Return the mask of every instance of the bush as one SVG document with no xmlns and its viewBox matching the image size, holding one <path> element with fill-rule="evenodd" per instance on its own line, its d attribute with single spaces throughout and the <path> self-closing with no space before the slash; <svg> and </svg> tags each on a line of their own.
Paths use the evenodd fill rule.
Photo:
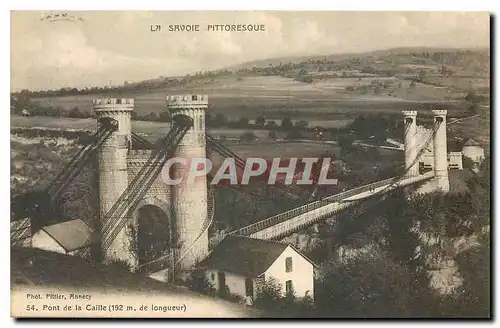
<svg viewBox="0 0 500 328">
<path fill-rule="evenodd" d="M 75 106 L 73 109 L 68 112 L 67 116 L 71 118 L 86 118 L 90 117 L 89 113 L 81 111 L 79 108 Z"/>
<path fill-rule="evenodd" d="M 303 136 L 300 130 L 296 129 L 293 129 L 287 134 L 286 139 L 291 140 L 295 139 L 299 139 L 303 138 Z"/>
<path fill-rule="evenodd" d="M 132 271 L 132 269 L 130 265 L 126 261 L 118 259 L 112 259 L 108 264 L 108 268 L 109 268 L 113 271 L 124 272 L 128 272 Z"/>
<path fill-rule="evenodd" d="M 264 309 L 273 309 L 277 307 L 279 302 L 282 298 L 282 287 L 276 279 L 271 277 L 266 279 L 260 287 L 257 293 L 257 297 L 255 303 L 257 307 Z"/>
<path fill-rule="evenodd" d="M 276 140 L 277 138 L 276 132 L 274 131 L 270 131 L 268 135 L 268 139 L 271 139 Z"/>
<path fill-rule="evenodd" d="M 206 276 L 206 275 L 205 271 L 200 270 L 196 270 L 192 272 L 191 271 L 191 275 L 188 278 L 186 283 L 189 289 L 190 289 L 197 292 L 205 294 L 212 294 L 213 288 L 212 284 L 211 284 Z"/>
<path fill-rule="evenodd" d="M 240 141 L 246 142 L 251 141 L 253 141 L 257 139 L 257 137 L 251 132 L 244 132 L 240 137 Z"/>
</svg>

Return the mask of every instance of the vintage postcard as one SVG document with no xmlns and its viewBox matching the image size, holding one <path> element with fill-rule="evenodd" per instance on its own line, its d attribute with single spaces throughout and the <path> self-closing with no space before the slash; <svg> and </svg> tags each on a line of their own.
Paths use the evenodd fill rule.
<svg viewBox="0 0 500 328">
<path fill-rule="evenodd" d="M 233 318 L 491 318 L 490 236 L 490 14 L 481 12 L 126 11 L 59 11 L 11 11 L 10 168 L 11 317 L 20 318 Z"/>
</svg>

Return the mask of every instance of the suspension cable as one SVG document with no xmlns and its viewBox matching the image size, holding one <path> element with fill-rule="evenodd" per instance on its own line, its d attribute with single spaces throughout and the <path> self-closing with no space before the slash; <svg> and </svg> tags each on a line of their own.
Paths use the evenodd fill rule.
<svg viewBox="0 0 500 328">
<path fill-rule="evenodd" d="M 104 252 L 108 249 L 116 237 L 126 224 L 129 217 L 144 196 L 151 185 L 160 173 L 172 152 L 187 132 L 192 127 L 193 121 L 191 118 L 188 122 L 184 122 L 180 127 L 176 125 L 170 130 L 168 135 L 163 140 L 163 146 L 156 154 L 154 162 L 152 166 L 145 165 L 137 175 L 132 184 L 123 192 L 122 196 L 116 203 L 125 204 L 114 211 L 108 211 L 102 223 L 107 222 L 107 227 L 102 234 L 104 241 L 102 248 Z M 125 198 L 128 201 L 124 202 Z"/>
</svg>

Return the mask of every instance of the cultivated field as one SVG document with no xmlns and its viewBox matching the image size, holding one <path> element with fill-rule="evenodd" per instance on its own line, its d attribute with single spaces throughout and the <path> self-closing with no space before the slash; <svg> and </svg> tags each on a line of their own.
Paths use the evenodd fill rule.
<svg viewBox="0 0 500 328">
<path fill-rule="evenodd" d="M 26 117 L 14 115 L 11 118 L 11 127 L 35 127 L 65 129 L 87 129 L 94 130 L 96 127 L 96 120 L 93 118 L 82 119 L 62 117 L 44 117 L 46 116 Z M 132 121 L 132 128 L 133 132 L 139 133 L 153 137 L 159 137 L 166 134 L 170 128 L 170 123 L 162 122 L 138 121 Z M 227 138 L 239 138 L 244 132 L 251 132 L 260 139 L 268 139 L 269 130 L 253 129 L 214 128 L 208 129 L 208 131 L 211 135 L 220 137 L 224 136 Z M 324 120 L 326 121 L 314 120 L 308 121 L 310 127 L 319 126 L 326 128 L 340 128 L 345 126 L 353 121 L 349 119 L 340 119 L 336 120 Z M 277 125 L 281 124 L 281 120 L 276 120 Z"/>
<path fill-rule="evenodd" d="M 33 100 L 42 105 L 58 107 L 68 110 L 75 107 L 88 112 L 92 112 L 92 99 L 104 97 L 126 97 L 135 98 L 135 109 L 138 114 L 142 115 L 152 112 L 160 112 L 166 109 L 165 96 L 171 94 L 209 94 L 210 104 L 209 112 L 214 114 L 222 113 L 232 119 L 244 116 L 253 119 L 260 115 L 264 115 L 268 118 L 284 117 L 280 112 L 287 111 L 294 113 L 294 118 L 324 119 L 337 118 L 339 114 L 343 115 L 370 111 L 387 112 L 398 111 L 402 109 L 415 107 L 430 102 L 439 105 L 456 106 L 454 99 L 461 97 L 463 92 L 454 92 L 452 97 L 448 89 L 419 83 L 413 88 L 408 87 L 409 81 L 401 81 L 397 79 L 393 79 L 396 86 L 394 92 L 388 92 L 377 94 L 361 94 L 354 92 L 346 92 L 345 88 L 349 86 L 357 87 L 371 84 L 374 80 L 382 82 L 387 79 L 378 77 L 358 78 L 332 78 L 312 83 L 305 83 L 277 76 L 239 77 L 220 77 L 211 82 L 193 87 L 180 87 L 132 92 L 124 92 L 120 94 L 85 95 L 39 98 Z M 403 85 L 399 89 L 399 81 Z"/>
<path fill-rule="evenodd" d="M 318 157 L 326 152 L 337 153 L 338 147 L 334 145 L 315 143 L 287 142 L 278 142 L 264 141 L 266 142 L 261 142 L 249 144 L 233 143 L 225 143 L 232 151 L 242 157 L 259 157 L 268 158 L 281 157 L 285 158 L 294 157 Z"/>
</svg>

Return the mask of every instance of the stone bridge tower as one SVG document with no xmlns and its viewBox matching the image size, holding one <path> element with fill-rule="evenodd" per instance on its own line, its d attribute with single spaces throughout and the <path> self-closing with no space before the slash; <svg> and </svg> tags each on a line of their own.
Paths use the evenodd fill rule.
<svg viewBox="0 0 500 328">
<path fill-rule="evenodd" d="M 419 151 L 426 145 L 422 144 L 432 136 L 432 143 L 428 144 L 427 148 L 432 150 L 434 177 L 433 179 L 423 184 L 418 190 L 419 193 L 426 193 L 435 191 L 439 191 L 445 193 L 449 192 L 448 162 L 447 143 L 446 110 L 432 110 L 434 117 L 434 129 L 430 130 L 428 134 L 419 135 L 418 130 L 421 127 L 416 124 L 417 111 L 408 110 L 403 112 L 405 127 L 405 134 L 404 138 L 405 148 L 405 168 L 407 171 L 407 176 L 414 176 L 419 174 L 419 162 L 425 154 Z M 415 159 L 420 153 L 420 158 Z M 415 161 L 415 165 L 411 164 Z"/>
<path fill-rule="evenodd" d="M 417 126 L 416 121 L 417 115 L 417 111 L 410 110 L 406 111 L 403 111 L 404 117 L 404 130 L 405 162 L 405 170 L 407 170 L 407 176 L 415 176 L 419 174 L 419 164 L 417 158 L 419 147 L 417 140 Z"/>
<path fill-rule="evenodd" d="M 434 118 L 434 125 L 440 124 L 435 132 L 433 141 L 434 161 L 434 168 L 436 185 L 436 189 L 441 191 L 445 193 L 449 192 L 450 187 L 449 185 L 448 168 L 447 145 L 447 131 L 446 120 L 447 110 L 433 110 Z"/>
<path fill-rule="evenodd" d="M 105 117 L 113 118 L 118 121 L 118 128 L 104 143 L 98 152 L 99 178 L 100 215 L 101 221 L 106 214 L 125 190 L 128 185 L 127 157 L 131 144 L 131 115 L 134 108 L 134 99 L 94 99 L 93 106 L 98 119 Z M 118 235 L 109 248 L 101 254 L 103 260 L 108 263 L 113 260 L 119 260 L 124 261 L 134 266 L 136 262 L 129 249 L 130 239 L 125 227 Z M 111 222 L 100 222 L 101 229 L 107 228 Z"/>
<path fill-rule="evenodd" d="M 171 202 L 172 216 L 175 223 L 176 235 L 178 239 L 179 255 L 179 270 L 187 270 L 205 257 L 208 253 L 208 235 L 207 228 L 202 234 L 205 224 L 208 219 L 207 202 L 208 195 L 206 174 L 197 178 L 192 182 L 186 180 L 188 167 L 181 165 L 175 165 L 172 174 L 174 180 L 183 176 L 182 183 L 171 186 Z M 205 112 L 208 107 L 208 95 L 175 95 L 166 97 L 167 107 L 173 118 L 177 115 L 186 115 L 193 119 L 193 126 L 185 135 L 175 150 L 174 157 L 185 159 L 188 165 L 193 158 L 206 158 L 205 121 Z"/>
</svg>

